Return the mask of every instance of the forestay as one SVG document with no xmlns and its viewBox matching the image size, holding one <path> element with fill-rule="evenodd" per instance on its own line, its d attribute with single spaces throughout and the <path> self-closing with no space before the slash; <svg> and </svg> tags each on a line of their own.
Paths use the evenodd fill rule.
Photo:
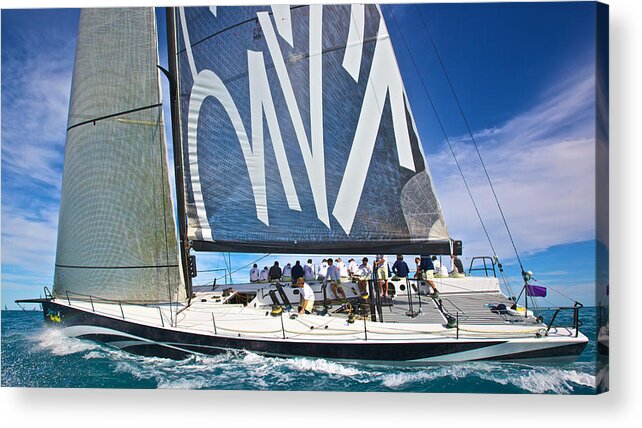
<svg viewBox="0 0 642 428">
<path fill-rule="evenodd" d="M 54 294 L 63 297 L 69 292 L 74 299 L 90 296 L 124 301 L 145 302 L 166 302 L 184 298 L 185 292 L 181 279 L 169 182 L 160 92 L 157 36 L 153 9 L 83 9 L 81 13 L 71 94 L 60 210 L 54 288 Z"/>
<path fill-rule="evenodd" d="M 250 7 L 204 7 L 176 9 L 180 90 L 189 238 L 196 249 L 259 252 L 344 252 L 403 251 L 450 252 L 449 236 L 424 156 L 387 29 L 378 5 L 286 6 L 278 5 Z"/>
</svg>

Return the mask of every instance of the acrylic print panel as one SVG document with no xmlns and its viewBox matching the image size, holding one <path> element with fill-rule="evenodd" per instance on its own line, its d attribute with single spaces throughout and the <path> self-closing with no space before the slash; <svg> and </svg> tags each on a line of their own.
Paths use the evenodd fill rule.
<svg viewBox="0 0 642 428">
<path fill-rule="evenodd" d="M 230 6 L 141 9 L 2 10 L 2 301 L 2 386 L 47 388 L 166 388 L 238 390 L 591 394 L 608 391 L 608 8 L 599 2 L 373 5 Z M 135 95 L 160 93 L 162 100 Z"/>
</svg>

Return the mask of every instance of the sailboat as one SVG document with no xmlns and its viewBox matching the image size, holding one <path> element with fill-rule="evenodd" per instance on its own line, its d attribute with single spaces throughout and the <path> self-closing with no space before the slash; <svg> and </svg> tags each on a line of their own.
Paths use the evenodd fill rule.
<svg viewBox="0 0 642 428">
<path fill-rule="evenodd" d="M 67 131 L 54 282 L 43 298 L 28 301 L 42 304 L 45 322 L 58 326 L 69 336 L 103 342 L 136 354 L 172 358 L 237 351 L 273 356 L 410 364 L 491 359 L 543 358 L 580 355 L 588 340 L 579 330 L 579 304 L 559 310 L 573 310 L 573 326 L 548 323 L 501 291 L 494 257 L 476 258 L 484 266 L 479 275 L 433 278 L 438 296 L 427 279 L 391 278 L 389 295 L 380 296 L 376 279 L 370 278 L 366 295 L 349 278 L 341 283 L 346 299 L 333 300 L 326 281 L 310 280 L 317 307 L 309 314 L 294 311 L 301 290 L 284 281 L 201 287 L 191 285 L 197 273 L 194 251 L 290 254 L 462 254 L 462 242 L 451 238 L 436 194 L 383 15 L 378 5 L 334 5 L 167 8 L 169 70 L 159 67 L 157 32 L 153 8 L 81 10 Z M 163 73 L 170 83 L 175 190 L 170 184 L 161 92 Z M 525 302 L 531 286 L 525 281 Z"/>
</svg>

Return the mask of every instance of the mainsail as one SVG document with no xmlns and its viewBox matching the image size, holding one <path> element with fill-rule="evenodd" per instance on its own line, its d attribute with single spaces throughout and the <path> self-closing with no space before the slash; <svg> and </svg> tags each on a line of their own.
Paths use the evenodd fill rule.
<svg viewBox="0 0 642 428">
<path fill-rule="evenodd" d="M 420 142 L 386 25 L 378 5 L 339 5 L 223 7 L 198 7 L 177 9 L 178 57 L 189 238 L 195 249 L 258 252 L 371 252 L 375 251 L 451 252 L 450 240 Z"/>
<path fill-rule="evenodd" d="M 167 302 L 185 298 L 179 263 L 172 204 L 170 193 L 159 80 L 157 35 L 153 10 L 140 8 L 120 8 L 116 9 L 85 9 L 81 11 L 71 95 L 60 209 L 54 288 L 54 295 L 63 296 L 68 292 L 76 299 L 88 296 L 134 302 Z"/>
</svg>

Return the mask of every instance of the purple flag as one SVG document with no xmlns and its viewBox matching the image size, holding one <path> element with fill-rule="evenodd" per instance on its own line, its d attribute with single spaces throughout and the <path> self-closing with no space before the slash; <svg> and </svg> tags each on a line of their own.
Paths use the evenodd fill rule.
<svg viewBox="0 0 642 428">
<path fill-rule="evenodd" d="M 531 285 L 527 285 L 526 288 L 526 293 L 528 296 L 535 297 L 546 297 L 547 293 L 546 288 L 542 286 Z"/>
</svg>

